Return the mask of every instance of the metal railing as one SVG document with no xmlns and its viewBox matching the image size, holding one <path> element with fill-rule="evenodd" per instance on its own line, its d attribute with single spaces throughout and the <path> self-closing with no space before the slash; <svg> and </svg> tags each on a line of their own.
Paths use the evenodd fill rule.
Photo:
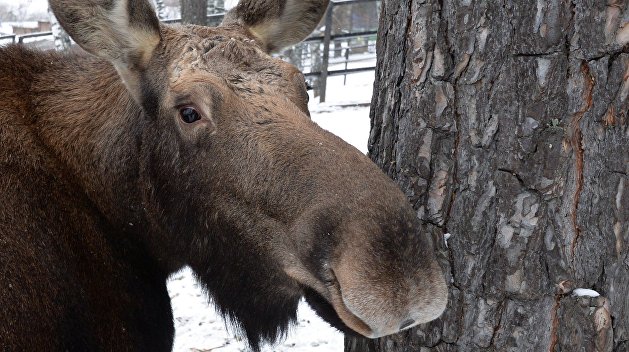
<svg viewBox="0 0 629 352">
<path fill-rule="evenodd" d="M 52 37 L 53 34 L 50 30 L 45 32 L 37 32 L 20 35 L 15 34 L 5 35 L 0 36 L 0 44 L 6 44 L 6 41 L 9 41 L 11 43 L 21 43 L 19 44 L 25 43 L 30 39 L 40 38 L 45 37 Z"/>
<path fill-rule="evenodd" d="M 10 34 L 12 35 L 0 35 L 0 44 L 1 44 L 6 41 L 10 40 L 11 43 L 15 43 L 16 41 L 18 36 L 14 34 Z"/>
<path fill-rule="evenodd" d="M 53 35 L 52 31 L 46 31 L 48 32 L 43 32 L 31 33 L 18 36 L 18 43 L 24 43 L 26 39 L 27 40 L 33 38 L 35 38 L 47 36 L 51 36 Z"/>
<path fill-rule="evenodd" d="M 327 84 L 328 77 L 371 71 L 375 71 L 375 66 L 370 66 L 354 68 L 348 68 L 348 64 L 361 60 L 350 60 L 349 52 L 358 48 L 365 48 L 369 49 L 369 46 L 362 45 L 358 46 L 352 46 L 351 41 L 359 38 L 374 42 L 377 35 L 377 30 L 362 31 L 346 33 L 332 34 L 334 12 L 338 7 L 360 3 L 376 2 L 379 0 L 332 0 L 325 15 L 324 25 L 325 25 L 323 34 L 315 34 L 310 36 L 298 45 L 302 46 L 311 45 L 318 46 L 322 56 L 321 65 L 312 64 L 308 65 L 295 64 L 302 68 L 309 68 L 308 72 L 303 73 L 307 77 L 316 78 L 318 83 L 317 85 L 318 93 L 321 102 L 325 102 L 326 98 Z M 0 45 L 10 43 L 27 43 L 36 39 L 46 37 L 52 40 L 52 32 L 48 31 L 19 35 L 13 34 L 0 36 Z M 345 50 L 344 61 L 337 61 L 333 64 L 345 64 L 345 69 L 330 70 L 330 52 L 335 53 L 339 50 Z M 225 14 L 209 14 L 208 19 L 208 25 L 219 25 Z M 344 47 L 331 49 L 331 44 L 336 42 L 344 42 L 348 45 Z M 163 21 L 164 23 L 173 24 L 181 22 L 181 19 L 168 19 Z M 312 57 L 311 62 L 316 61 Z M 373 56 L 375 59 L 375 52 Z"/>
<path fill-rule="evenodd" d="M 354 69 L 348 69 L 332 71 L 329 70 L 329 65 L 330 43 L 338 39 L 364 36 L 377 35 L 377 31 L 371 31 L 359 33 L 350 33 L 346 34 L 332 35 L 333 19 L 334 10 L 339 6 L 369 2 L 374 2 L 374 0 L 337 0 L 335 1 L 331 1 L 329 6 L 325 15 L 325 28 L 323 38 L 323 60 L 321 72 L 313 72 L 308 75 L 318 75 L 319 79 L 319 90 L 320 102 L 325 102 L 327 89 L 327 78 L 332 75 L 345 74 L 375 70 L 375 67 L 369 67 Z"/>
</svg>

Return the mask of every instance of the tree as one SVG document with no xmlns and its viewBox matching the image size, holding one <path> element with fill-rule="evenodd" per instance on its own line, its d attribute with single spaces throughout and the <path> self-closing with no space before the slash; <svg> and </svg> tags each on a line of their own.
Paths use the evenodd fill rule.
<svg viewBox="0 0 629 352">
<path fill-rule="evenodd" d="M 224 13 L 225 11 L 225 1 L 223 0 L 208 0 L 207 3 L 207 9 L 208 7 L 207 13 L 210 14 L 217 14 Z"/>
<path fill-rule="evenodd" d="M 166 19 L 166 10 L 164 0 L 154 0 L 155 9 L 159 19 L 162 20 Z"/>
<path fill-rule="evenodd" d="M 619 0 L 515 1 L 389 0 L 383 2 L 378 47 L 378 63 L 371 113 L 372 125 L 369 150 L 371 158 L 399 183 L 416 208 L 419 216 L 429 224 L 450 288 L 449 305 L 441 319 L 381 340 L 346 339 L 346 352 L 469 351 L 629 351 L 629 22 L 628 2 Z M 574 288 L 590 288 L 602 294 L 598 297 L 574 297 Z"/>
<path fill-rule="evenodd" d="M 225 0 L 207 0 L 207 14 L 209 15 L 224 14 L 226 10 L 225 7 Z M 219 26 L 222 21 L 222 17 L 212 17 L 211 20 L 209 18 L 207 25 L 210 26 Z"/>
<path fill-rule="evenodd" d="M 10 6 L 4 3 L 0 3 L 0 22 L 3 21 L 13 21 L 15 20 L 15 16 L 12 12 Z"/>
<path fill-rule="evenodd" d="M 49 6 L 48 13 L 51 25 L 51 30 L 53 35 L 55 48 L 60 51 L 65 51 L 69 49 L 72 44 L 71 40 L 69 36 L 61 26 L 54 15 L 52 11 Z"/>
<path fill-rule="evenodd" d="M 207 6 L 208 8 L 207 0 L 180 0 L 181 8 L 181 12 L 182 22 L 188 24 L 207 25 Z"/>
</svg>

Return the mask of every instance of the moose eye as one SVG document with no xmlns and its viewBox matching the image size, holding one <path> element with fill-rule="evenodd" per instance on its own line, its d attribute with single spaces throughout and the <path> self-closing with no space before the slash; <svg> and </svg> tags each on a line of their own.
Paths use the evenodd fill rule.
<svg viewBox="0 0 629 352">
<path fill-rule="evenodd" d="M 179 110 L 179 113 L 182 120 L 187 123 L 193 123 L 201 119 L 200 115 L 194 108 L 190 107 L 184 107 Z"/>
</svg>

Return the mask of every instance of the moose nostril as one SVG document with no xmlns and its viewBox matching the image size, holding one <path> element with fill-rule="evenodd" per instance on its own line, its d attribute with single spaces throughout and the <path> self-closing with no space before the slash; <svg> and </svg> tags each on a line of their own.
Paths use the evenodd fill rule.
<svg viewBox="0 0 629 352">
<path fill-rule="evenodd" d="M 413 325 L 416 322 L 412 319 L 408 319 L 401 324 L 400 329 L 401 330 L 403 330 L 408 327 Z"/>
</svg>

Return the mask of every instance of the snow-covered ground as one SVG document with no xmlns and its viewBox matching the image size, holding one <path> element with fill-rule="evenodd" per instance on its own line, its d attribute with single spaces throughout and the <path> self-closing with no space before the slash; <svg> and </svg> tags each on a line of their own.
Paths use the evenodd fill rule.
<svg viewBox="0 0 629 352">
<path fill-rule="evenodd" d="M 186 269 L 171 276 L 168 285 L 174 311 L 176 334 L 174 352 L 198 352 L 202 351 L 223 352 L 235 352 L 246 351 L 246 343 L 236 338 L 222 319 L 208 303 L 207 298 L 196 283 L 190 270 Z M 328 82 L 328 98 L 326 104 L 320 104 L 312 96 L 310 107 L 312 119 L 324 128 L 336 134 L 363 152 L 367 152 L 367 142 L 369 131 L 369 106 L 354 106 L 358 104 L 369 103 L 371 98 L 374 72 L 367 72 L 347 76 L 347 85 L 343 86 L 343 77 L 331 77 Z M 319 318 L 303 301 L 298 309 L 298 324 L 289 334 L 287 339 L 275 346 L 265 346 L 263 352 L 343 352 L 343 335 Z"/>
<path fill-rule="evenodd" d="M 196 283 L 190 270 L 185 269 L 172 276 L 168 283 L 168 287 L 174 312 L 176 333 L 173 351 L 178 352 L 197 352 L 201 351 L 234 352 L 247 351 L 247 343 L 239 339 L 215 311 L 214 307 L 207 303 L 207 298 Z M 302 352 L 326 352 L 343 351 L 343 335 L 323 321 L 310 309 L 308 305 L 302 302 L 298 311 L 298 325 L 292 329 L 287 339 L 275 346 L 265 346 L 262 351 L 269 352 L 273 351 Z"/>
</svg>

